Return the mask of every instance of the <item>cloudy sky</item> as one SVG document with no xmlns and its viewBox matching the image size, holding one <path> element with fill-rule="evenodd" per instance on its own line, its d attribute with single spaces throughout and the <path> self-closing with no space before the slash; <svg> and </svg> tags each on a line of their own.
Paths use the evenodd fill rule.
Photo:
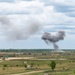
<svg viewBox="0 0 75 75">
<path fill-rule="evenodd" d="M 73 49 L 75 49 L 75 0 L 0 0 L 0 47 L 1 49 L 8 48 L 8 49 L 13 48 L 33 49 L 46 48 L 46 49 L 49 48 L 53 48 L 52 44 L 48 45 L 46 45 L 46 44 L 42 39 L 41 41 L 41 36 L 42 36 L 44 32 L 56 32 L 60 30 L 64 30 L 66 32 L 66 36 L 64 40 L 57 43 L 60 47 L 60 48 L 67 49 L 65 48 L 70 49 L 68 48 Z"/>
</svg>

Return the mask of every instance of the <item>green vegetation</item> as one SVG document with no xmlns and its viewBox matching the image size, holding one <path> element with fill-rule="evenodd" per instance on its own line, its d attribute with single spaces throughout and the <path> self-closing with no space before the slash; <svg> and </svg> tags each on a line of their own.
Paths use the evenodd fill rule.
<svg viewBox="0 0 75 75">
<path fill-rule="evenodd" d="M 32 74 L 27 74 L 27 75 L 44 75 L 44 74 L 48 74 L 48 75 L 75 75 L 73 72 L 73 71 L 52 71 L 52 72 L 51 71 L 46 73 L 46 72 L 40 72 L 40 73 L 32 73 Z M 25 75 L 26 75 L 26 74 Z"/>
<path fill-rule="evenodd" d="M 24 67 L 27 68 L 27 64 L 24 64 Z"/>
<path fill-rule="evenodd" d="M 31 67 L 32 67 L 36 64 L 33 63 L 31 63 Z"/>
<path fill-rule="evenodd" d="M 7 64 L 3 64 L 3 69 L 4 71 L 7 67 Z"/>
<path fill-rule="evenodd" d="M 9 50 L 6 50 L 5 52 L 5 49 L 3 53 L 1 50 L 0 55 L 2 55 L 0 59 L 0 75 L 5 75 L 16 74 L 30 72 L 34 71 L 37 73 L 32 73 L 28 75 L 43 75 L 47 73 L 47 74 L 52 75 L 75 75 L 75 51 L 71 50 L 73 51 L 69 51 L 69 50 L 65 52 L 52 52 L 49 50 L 27 50 L 29 51 L 25 50 L 26 51 L 22 50 L 21 52 L 17 50 L 16 51 L 16 52 L 12 50 L 9 52 Z M 38 73 L 35 71 L 41 71 L 43 72 L 38 72 Z M 9 57 L 5 59 L 6 56 L 7 56 Z M 21 59 L 18 59 L 19 58 Z M 53 70 L 55 71 L 52 71 Z"/>
<path fill-rule="evenodd" d="M 51 61 L 50 66 L 52 70 L 53 72 L 56 66 L 56 62 L 55 61 Z"/>
</svg>

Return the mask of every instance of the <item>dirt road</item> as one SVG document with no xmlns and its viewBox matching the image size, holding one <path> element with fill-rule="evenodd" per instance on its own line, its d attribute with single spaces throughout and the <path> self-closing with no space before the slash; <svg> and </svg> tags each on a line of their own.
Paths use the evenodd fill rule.
<svg viewBox="0 0 75 75">
<path fill-rule="evenodd" d="M 44 72 L 44 70 L 39 70 L 41 71 L 36 71 L 28 72 L 16 74 L 10 74 L 13 75 L 25 75 L 35 73 Z"/>
</svg>

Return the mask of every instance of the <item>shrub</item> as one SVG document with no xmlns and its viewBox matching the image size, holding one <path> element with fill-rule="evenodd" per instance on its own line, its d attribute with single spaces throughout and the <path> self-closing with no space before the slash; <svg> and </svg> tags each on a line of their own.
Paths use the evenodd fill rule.
<svg viewBox="0 0 75 75">
<path fill-rule="evenodd" d="M 51 61 L 50 66 L 52 70 L 53 72 L 56 66 L 56 62 L 55 61 Z"/>
<path fill-rule="evenodd" d="M 24 64 L 24 67 L 27 68 L 27 64 Z"/>
<path fill-rule="evenodd" d="M 31 63 L 31 67 L 35 66 L 34 65 L 34 63 Z"/>
<path fill-rule="evenodd" d="M 3 64 L 3 70 L 5 70 L 7 66 L 7 64 Z"/>
<path fill-rule="evenodd" d="M 3 64 L 3 67 L 7 67 L 7 64 Z"/>
</svg>

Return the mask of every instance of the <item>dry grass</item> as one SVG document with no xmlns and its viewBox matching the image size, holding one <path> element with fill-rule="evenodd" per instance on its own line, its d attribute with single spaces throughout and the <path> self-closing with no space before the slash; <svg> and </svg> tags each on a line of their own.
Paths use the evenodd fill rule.
<svg viewBox="0 0 75 75">
<path fill-rule="evenodd" d="M 0 75 L 2 74 L 6 74 L 19 73 L 26 72 L 25 68 L 21 67 L 9 67 L 4 70 L 3 69 L 1 66 L 0 71 Z"/>
</svg>

